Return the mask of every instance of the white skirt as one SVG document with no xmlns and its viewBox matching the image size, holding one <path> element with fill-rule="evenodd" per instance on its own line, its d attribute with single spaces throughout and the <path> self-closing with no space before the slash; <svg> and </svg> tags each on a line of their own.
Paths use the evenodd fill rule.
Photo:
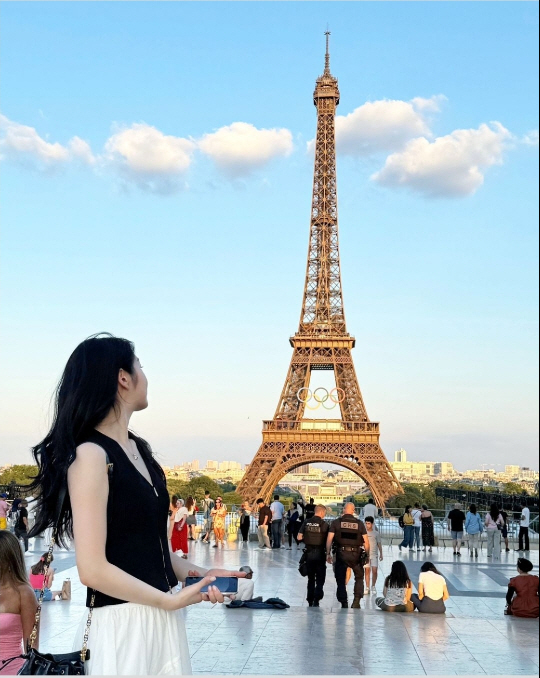
<svg viewBox="0 0 540 678">
<path fill-rule="evenodd" d="M 165 611 L 154 607 L 130 603 L 94 608 L 89 635 L 88 646 L 90 658 L 85 667 L 87 675 L 192 675 L 190 657 L 184 621 L 183 610 Z M 73 647 L 74 652 L 81 649 L 88 615 L 87 609 L 78 627 Z"/>
</svg>

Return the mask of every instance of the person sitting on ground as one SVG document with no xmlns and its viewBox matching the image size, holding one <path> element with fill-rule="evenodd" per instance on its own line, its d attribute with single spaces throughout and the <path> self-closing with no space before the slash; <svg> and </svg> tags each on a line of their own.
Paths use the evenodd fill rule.
<svg viewBox="0 0 540 678">
<path fill-rule="evenodd" d="M 22 551 L 18 539 L 10 532 L 6 530 L 1 530 L 0 536 L 0 674 L 11 675 L 16 675 L 24 663 L 24 659 L 15 659 L 2 669 L 2 662 L 13 657 L 18 657 L 26 647 L 33 628 L 38 603 L 28 580 Z M 38 637 L 33 646 L 38 649 Z"/>
<path fill-rule="evenodd" d="M 388 612 L 414 612 L 414 606 L 411 599 L 413 589 L 411 580 L 408 574 L 405 564 L 401 561 L 395 561 L 392 565 L 390 575 L 385 579 L 383 591 L 383 597 L 376 598 L 376 605 L 382 610 Z"/>
<path fill-rule="evenodd" d="M 444 602 L 450 597 L 448 591 L 446 582 L 444 578 L 438 571 L 433 563 L 428 561 L 422 564 L 418 587 L 418 594 L 411 594 L 411 600 L 418 611 L 424 613 L 443 614 L 447 611 Z"/>
<path fill-rule="evenodd" d="M 378 573 L 378 562 L 383 560 L 382 539 L 379 531 L 376 530 L 373 517 L 369 516 L 365 518 L 365 525 L 370 545 L 369 554 L 369 558 L 367 562 L 364 566 L 364 570 L 366 590 L 366 594 L 376 594 L 376 585 Z"/>
<path fill-rule="evenodd" d="M 46 564 L 48 553 L 44 553 L 36 564 L 31 566 L 29 580 L 37 599 L 39 599 L 44 582 L 45 586 L 43 601 L 48 602 L 54 600 L 62 600 L 62 591 L 51 591 L 54 575 L 54 569 Z M 52 553 L 50 563 L 52 563 L 53 559 Z"/>
<path fill-rule="evenodd" d="M 538 576 L 530 574 L 533 569 L 533 565 L 531 561 L 525 558 L 518 558 L 517 565 L 518 575 L 509 580 L 508 591 L 506 597 L 507 606 L 505 610 L 505 614 L 517 617 L 530 618 L 539 618 L 539 588 L 540 580 Z"/>
</svg>

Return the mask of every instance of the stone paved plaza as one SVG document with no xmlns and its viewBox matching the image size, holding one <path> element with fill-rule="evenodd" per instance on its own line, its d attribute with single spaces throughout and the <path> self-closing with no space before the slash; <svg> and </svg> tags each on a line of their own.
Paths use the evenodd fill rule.
<svg viewBox="0 0 540 678">
<path fill-rule="evenodd" d="M 363 600 L 363 610 L 342 610 L 335 598 L 335 583 L 332 571 L 328 566 L 324 598 L 320 608 L 308 608 L 305 599 L 306 580 L 296 571 L 299 554 L 296 549 L 265 552 L 256 551 L 253 543 L 243 546 L 232 541 L 223 551 L 195 542 L 190 542 L 190 560 L 207 567 L 216 566 L 235 569 L 247 563 L 254 569 L 255 594 L 264 598 L 278 596 L 292 607 L 282 611 L 230 609 L 205 603 L 186 609 L 185 616 L 194 674 L 274 675 L 539 675 L 538 621 L 503 617 L 504 599 L 508 578 L 514 575 L 518 553 L 503 553 L 500 561 L 490 562 L 483 553 L 475 563 L 465 553 L 459 560 L 453 557 L 451 548 L 437 549 L 430 556 L 447 580 L 451 596 L 445 616 L 383 613 L 375 608 L 374 595 Z M 75 629 L 84 613 L 84 590 L 78 579 L 73 552 L 56 551 L 54 564 L 57 568 L 56 584 L 70 576 L 73 590 L 72 601 L 45 603 L 40 646 L 48 651 L 70 651 Z M 385 546 L 381 575 L 388 574 L 390 563 L 398 557 L 405 561 L 414 583 L 426 554 Z M 33 563 L 42 552 L 40 540 L 32 542 L 26 557 L 27 564 Z M 532 551 L 529 556 L 538 572 L 538 551 Z M 382 591 L 382 579 L 380 575 L 378 591 Z"/>
</svg>

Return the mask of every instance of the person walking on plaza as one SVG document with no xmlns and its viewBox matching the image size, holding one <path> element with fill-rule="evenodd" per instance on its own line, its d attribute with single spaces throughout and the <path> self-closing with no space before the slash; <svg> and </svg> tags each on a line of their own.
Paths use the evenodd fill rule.
<svg viewBox="0 0 540 678">
<path fill-rule="evenodd" d="M 188 536 L 188 540 L 194 541 L 196 537 L 195 529 L 197 525 L 197 518 L 196 514 L 198 510 L 194 499 L 191 495 L 187 497 L 185 506 L 188 513 L 187 520 Z"/>
<path fill-rule="evenodd" d="M 475 504 L 471 504 L 467 513 L 465 523 L 465 530 L 468 536 L 468 543 L 469 553 L 471 557 L 478 557 L 478 550 L 482 533 L 484 529 L 483 521 L 477 511 L 477 508 Z"/>
<path fill-rule="evenodd" d="M 411 599 L 413 590 L 412 583 L 404 563 L 398 560 L 392 564 L 390 575 L 385 579 L 383 591 L 383 596 L 376 599 L 376 605 L 382 610 L 386 612 L 414 612 L 414 606 Z"/>
<path fill-rule="evenodd" d="M 332 563 L 332 544 L 335 539 L 336 559 L 334 572 L 337 586 L 336 596 L 343 608 L 348 608 L 348 601 L 346 585 L 347 568 L 351 568 L 355 578 L 352 608 L 360 609 L 360 603 L 364 593 L 364 577 L 363 566 L 366 559 L 369 555 L 369 541 L 364 523 L 354 516 L 355 508 L 353 502 L 347 502 L 344 507 L 342 516 L 332 522 L 328 533 L 326 549 L 328 562 Z"/>
<path fill-rule="evenodd" d="M 521 510 L 519 532 L 519 544 L 518 551 L 529 551 L 530 549 L 529 533 L 530 521 L 530 510 L 523 502 L 521 505 Z"/>
<path fill-rule="evenodd" d="M 448 528 L 451 533 L 453 544 L 453 555 L 457 556 L 461 556 L 460 550 L 463 539 L 464 525 L 466 517 L 461 508 L 461 503 L 455 503 L 453 509 L 448 513 L 447 522 Z"/>
<path fill-rule="evenodd" d="M 9 508 L 8 502 L 6 501 L 7 497 L 7 493 L 2 493 L 0 496 L 0 530 L 4 530 L 7 529 L 7 516 Z"/>
<path fill-rule="evenodd" d="M 15 536 L 24 543 L 24 552 L 28 552 L 29 542 L 28 532 L 29 526 L 28 512 L 27 508 L 28 504 L 24 498 L 19 504 L 14 530 Z"/>
<path fill-rule="evenodd" d="M 292 543 L 293 539 L 298 546 L 299 541 L 298 536 L 301 525 L 299 519 L 299 513 L 297 503 L 292 502 L 287 514 L 288 546 L 288 550 L 292 550 Z"/>
<path fill-rule="evenodd" d="M 178 592 L 174 590 L 184 570 L 183 560 L 169 550 L 167 540 L 167 523 L 169 499 L 164 472 L 153 456 L 150 445 L 128 428 L 132 414 L 147 408 L 147 380 L 131 342 L 102 333 L 85 340 L 71 354 L 57 389 L 53 421 L 49 434 L 32 449 L 39 471 L 31 489 L 37 489 L 38 509 L 34 530 L 37 535 L 55 522 L 59 511 L 57 538 L 61 544 L 74 537 L 76 561 L 81 583 L 87 587 L 86 605 L 92 609 L 88 643 L 90 656 L 84 667 L 87 675 L 179 675 L 191 673 L 191 663 L 183 615 L 178 610 L 205 600 L 222 603 L 224 599 L 209 576 Z M 78 651 L 89 620 L 86 612 L 75 635 L 73 649 Z M 67 474 L 67 499 L 59 508 L 58 500 L 66 490 Z M 133 510 L 134 496 L 143 510 Z M 200 593 L 204 586 L 209 586 L 208 593 Z"/>
<path fill-rule="evenodd" d="M 304 518 L 307 519 L 313 517 L 315 510 L 315 506 L 313 497 L 310 497 L 308 504 L 304 506 Z"/>
<path fill-rule="evenodd" d="M 19 657 L 26 649 L 33 627 L 38 604 L 35 594 L 28 581 L 23 554 L 18 539 L 10 532 L 3 529 L 0 533 L 0 675 L 16 675 L 24 663 L 24 659 L 15 659 L 7 664 L 2 668 L 3 662 L 14 657 Z M 33 645 L 38 650 L 39 637 Z"/>
<path fill-rule="evenodd" d="M 486 529 L 487 539 L 487 557 L 490 558 L 499 559 L 501 550 L 501 533 L 504 522 L 497 504 L 493 503 L 490 508 L 490 510 L 486 515 L 484 524 Z"/>
<path fill-rule="evenodd" d="M 372 517 L 374 520 L 378 515 L 378 510 L 374 502 L 373 498 L 370 497 L 367 502 L 363 509 L 363 517 L 364 523 L 368 517 Z"/>
<path fill-rule="evenodd" d="M 376 585 L 378 573 L 379 561 L 383 561 L 382 539 L 379 531 L 375 527 L 373 517 L 369 516 L 365 519 L 366 532 L 369 540 L 369 558 L 364 567 L 366 591 L 367 594 L 376 594 Z"/>
<path fill-rule="evenodd" d="M 180 551 L 182 552 L 182 558 L 187 558 L 188 550 L 188 540 L 187 519 L 188 513 L 185 507 L 183 499 L 178 498 L 176 504 L 177 510 L 175 515 L 172 535 L 171 540 L 172 553 Z"/>
<path fill-rule="evenodd" d="M 429 552 L 432 552 L 433 545 L 435 547 L 434 526 L 433 514 L 428 509 L 427 505 L 423 503 L 422 508 L 421 522 L 422 520 L 422 534 L 423 552 L 427 548 Z"/>
<path fill-rule="evenodd" d="M 270 509 L 262 498 L 258 498 L 256 503 L 258 508 L 258 539 L 259 545 L 257 550 L 261 550 L 270 549 L 270 541 L 268 535 L 268 529 L 271 523 L 272 518 L 272 514 Z"/>
<path fill-rule="evenodd" d="M 251 511 L 248 502 L 243 502 L 238 512 L 240 526 L 239 524 L 243 544 L 248 543 L 249 538 L 250 522 Z"/>
<path fill-rule="evenodd" d="M 283 520 L 285 509 L 283 504 L 279 500 L 279 495 L 275 493 L 274 500 L 269 507 L 272 515 L 271 525 L 272 541 L 272 548 L 277 549 L 281 548 L 282 528 Z"/>
<path fill-rule="evenodd" d="M 411 506 L 407 505 L 404 513 L 401 518 L 403 525 L 402 525 L 404 532 L 404 537 L 402 541 L 398 546 L 398 547 L 401 552 L 402 547 L 409 548 L 409 550 L 413 550 L 414 538 L 414 520 L 411 513 Z"/>
<path fill-rule="evenodd" d="M 539 618 L 539 585 L 540 581 L 538 576 L 529 574 L 533 571 L 533 565 L 531 561 L 520 557 L 517 562 L 517 567 L 518 575 L 509 580 L 506 598 L 507 606 L 504 614 L 525 618 Z"/>
<path fill-rule="evenodd" d="M 327 537 L 329 529 L 328 523 L 324 519 L 326 515 L 326 508 L 322 505 L 316 505 L 314 515 L 310 518 L 305 520 L 298 534 L 298 539 L 306 545 L 305 553 L 307 570 L 307 602 L 310 607 L 319 607 L 319 603 L 324 595 L 324 587 L 326 576 L 326 561 L 325 552 Z"/>
<path fill-rule="evenodd" d="M 503 519 L 504 523 L 503 527 L 501 531 L 501 535 L 505 545 L 505 551 L 510 552 L 509 544 L 508 531 L 509 524 L 508 519 L 508 513 L 503 508 L 500 512 Z"/>
<path fill-rule="evenodd" d="M 204 520 L 202 542 L 208 545 L 212 530 L 212 510 L 214 509 L 215 503 L 210 496 L 210 492 L 206 489 L 205 496 L 203 502 L 203 514 Z"/>
<path fill-rule="evenodd" d="M 429 562 L 425 562 L 422 566 L 419 578 L 418 589 L 418 594 L 411 594 L 411 600 L 420 613 L 444 614 L 446 610 L 444 602 L 450 597 L 448 591 L 446 582 L 444 578 L 438 571 L 433 563 Z"/>
<path fill-rule="evenodd" d="M 174 528 L 176 514 L 179 508 L 178 501 L 179 498 L 175 493 L 171 498 L 169 509 L 168 538 L 169 543 L 171 541 Z"/>
<path fill-rule="evenodd" d="M 219 547 L 220 544 L 223 549 L 224 545 L 224 541 L 226 525 L 227 507 L 224 505 L 221 497 L 217 497 L 216 499 L 214 508 L 211 513 L 213 521 L 213 529 L 215 537 L 215 542 L 213 546 L 215 548 Z"/>
<path fill-rule="evenodd" d="M 416 543 L 416 550 L 419 552 L 421 549 L 421 539 L 422 519 L 421 521 L 422 514 L 422 510 L 419 503 L 416 502 L 411 512 L 414 521 L 413 530 L 414 528 L 413 547 Z"/>
</svg>

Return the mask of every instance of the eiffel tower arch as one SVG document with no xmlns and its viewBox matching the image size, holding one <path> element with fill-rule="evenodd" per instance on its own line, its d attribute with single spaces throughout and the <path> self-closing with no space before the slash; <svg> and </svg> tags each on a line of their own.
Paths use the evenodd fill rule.
<svg viewBox="0 0 540 678">
<path fill-rule="evenodd" d="M 317 126 L 309 246 L 302 309 L 298 332 L 290 338 L 293 354 L 281 396 L 273 419 L 263 422 L 263 441 L 236 491 L 251 503 L 259 497 L 269 500 L 274 489 L 284 475 L 303 464 L 332 463 L 351 470 L 367 483 L 378 506 L 383 506 L 390 497 L 403 491 L 379 444 L 379 423 L 369 420 L 358 382 L 351 353 L 356 339 L 347 333 L 342 293 L 338 235 L 336 163 L 335 152 L 335 114 L 339 99 L 338 80 L 330 73 L 329 32 L 326 32 L 325 72 L 316 81 L 314 103 L 317 108 Z M 333 371 L 336 387 L 330 390 L 323 388 L 310 389 L 312 372 L 323 370 Z M 328 413 L 338 410 L 341 417 L 330 419 L 306 418 L 307 410 L 317 408 Z"/>
</svg>

